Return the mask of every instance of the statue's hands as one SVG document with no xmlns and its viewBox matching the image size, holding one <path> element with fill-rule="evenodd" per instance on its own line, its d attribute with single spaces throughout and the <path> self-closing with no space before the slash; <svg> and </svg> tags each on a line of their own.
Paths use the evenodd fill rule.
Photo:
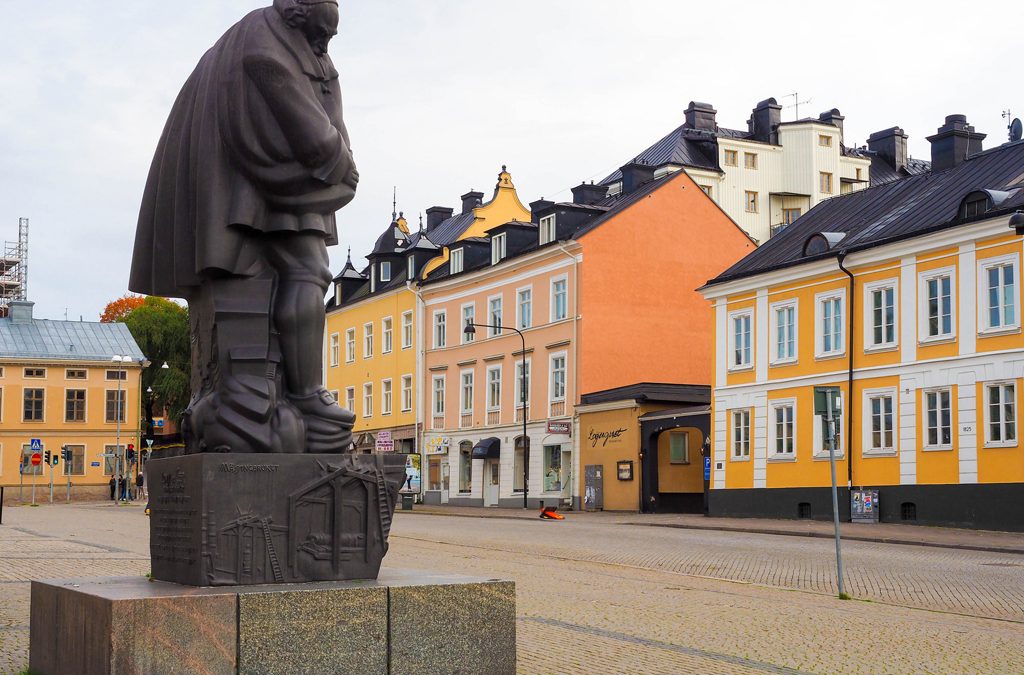
<svg viewBox="0 0 1024 675">
<path fill-rule="evenodd" d="M 356 189 L 359 181 L 359 173 L 353 162 L 350 170 L 343 180 L 343 183 L 349 186 L 354 190 Z"/>
</svg>

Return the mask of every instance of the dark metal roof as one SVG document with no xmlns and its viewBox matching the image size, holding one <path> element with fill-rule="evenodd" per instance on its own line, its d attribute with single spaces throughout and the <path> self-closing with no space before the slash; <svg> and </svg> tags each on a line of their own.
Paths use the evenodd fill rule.
<svg viewBox="0 0 1024 675">
<path fill-rule="evenodd" d="M 448 246 L 457 240 L 469 227 L 475 219 L 475 213 L 471 212 L 459 214 L 443 221 L 428 232 L 428 236 L 433 243 L 440 247 Z"/>
<path fill-rule="evenodd" d="M 588 405 L 629 400 L 633 400 L 639 403 L 668 403 L 705 405 L 711 402 L 711 387 L 707 385 L 677 384 L 665 383 L 653 383 L 644 382 L 581 395 L 581 405 Z"/>
<path fill-rule="evenodd" d="M 941 172 L 931 171 L 836 197 L 820 203 L 788 227 L 711 281 L 711 285 L 836 255 L 841 251 L 852 252 L 962 224 L 959 215 L 961 201 L 971 192 L 981 190 L 1011 190 L 1015 187 L 1024 187 L 1024 141 L 1005 144 L 970 157 L 957 166 Z M 803 256 L 803 246 L 810 236 L 823 232 L 846 234 L 840 245 L 822 255 Z M 1014 197 L 1001 205 L 1003 210 L 1015 207 L 1018 201 L 1024 202 L 1024 189 Z"/>
<path fill-rule="evenodd" d="M 717 133 L 688 128 L 685 124 L 677 128 L 635 157 L 632 161 L 656 167 L 668 164 L 718 171 L 720 169 L 718 161 L 717 137 L 744 138 L 750 137 L 748 132 L 719 128 Z M 617 170 L 599 183 L 604 185 L 615 183 L 622 179 L 621 171 Z"/>
<path fill-rule="evenodd" d="M 711 410 L 710 405 L 695 404 L 676 408 L 652 411 L 640 416 L 638 420 L 643 421 L 662 418 L 700 415 L 709 415 Z"/>
<path fill-rule="evenodd" d="M 871 159 L 870 172 L 870 183 L 873 187 L 911 176 L 919 175 L 930 171 L 931 165 L 928 161 L 910 158 L 905 165 L 895 169 L 885 158 L 874 155 Z"/>
</svg>

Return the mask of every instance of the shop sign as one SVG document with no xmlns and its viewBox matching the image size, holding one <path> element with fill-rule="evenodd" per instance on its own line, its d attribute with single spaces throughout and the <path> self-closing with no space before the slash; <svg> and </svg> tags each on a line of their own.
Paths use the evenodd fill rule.
<svg viewBox="0 0 1024 675">
<path fill-rule="evenodd" d="M 571 435 L 571 421 L 547 421 L 547 434 Z"/>
<path fill-rule="evenodd" d="M 387 430 L 384 430 L 377 433 L 375 448 L 377 452 L 394 452 L 394 443 L 392 437 L 391 431 Z"/>
<path fill-rule="evenodd" d="M 602 447 L 606 447 L 610 445 L 619 445 L 624 443 L 623 435 L 627 432 L 627 428 L 619 427 L 614 429 L 600 430 L 592 428 L 588 431 L 588 440 L 592 448 Z"/>
<path fill-rule="evenodd" d="M 451 438 L 442 436 L 434 436 L 425 438 L 424 449 L 425 454 L 430 455 L 447 454 L 451 444 Z"/>
</svg>

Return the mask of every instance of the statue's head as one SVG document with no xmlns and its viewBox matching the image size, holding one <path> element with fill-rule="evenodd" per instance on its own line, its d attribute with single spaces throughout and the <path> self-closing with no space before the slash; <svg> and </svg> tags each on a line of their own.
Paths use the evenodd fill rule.
<svg viewBox="0 0 1024 675">
<path fill-rule="evenodd" d="M 340 18 L 337 0 L 275 0 L 274 4 L 289 26 L 302 32 L 315 53 L 319 56 L 325 55 L 330 41 L 337 33 Z"/>
</svg>

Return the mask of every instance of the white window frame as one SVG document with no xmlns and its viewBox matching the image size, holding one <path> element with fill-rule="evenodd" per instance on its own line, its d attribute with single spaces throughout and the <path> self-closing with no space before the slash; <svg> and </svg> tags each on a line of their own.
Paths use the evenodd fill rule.
<svg viewBox="0 0 1024 675">
<path fill-rule="evenodd" d="M 796 398 L 769 400 L 768 409 L 768 445 L 768 461 L 795 461 L 798 453 L 797 441 L 798 435 L 798 411 Z M 778 441 L 776 421 L 776 410 L 785 407 L 792 408 L 792 432 L 791 437 L 793 452 L 777 452 Z"/>
<path fill-rule="evenodd" d="M 460 321 L 461 339 L 460 337 L 461 344 L 466 344 L 474 342 L 476 338 L 475 332 L 471 334 L 467 334 L 465 330 L 467 323 L 467 318 L 475 324 L 475 302 L 470 302 L 461 305 L 460 312 L 461 323 Z M 467 310 L 469 310 L 469 316 L 467 317 Z"/>
<path fill-rule="evenodd" d="M 812 450 L 814 459 L 829 459 L 829 451 L 824 438 L 824 415 L 812 415 L 813 426 L 812 431 Z M 839 437 L 839 441 L 835 449 L 835 455 L 837 459 L 844 457 L 848 425 L 845 415 L 847 410 L 845 392 L 839 390 L 840 416 L 836 427 Z"/>
<path fill-rule="evenodd" d="M 431 407 L 432 415 L 436 417 L 444 417 L 446 407 L 445 403 L 446 391 L 446 374 L 432 376 L 432 382 L 431 391 L 432 403 Z"/>
<path fill-rule="evenodd" d="M 475 390 L 475 371 L 470 369 L 460 371 L 459 389 L 460 411 L 461 415 L 470 415 L 474 412 Z M 467 400 L 467 384 L 469 395 L 468 407 L 466 406 Z"/>
<path fill-rule="evenodd" d="M 447 345 L 447 314 L 446 310 L 434 310 L 432 317 L 432 337 L 434 349 L 444 349 Z"/>
<path fill-rule="evenodd" d="M 900 429 L 899 416 L 899 391 L 894 387 L 884 387 L 880 388 L 865 389 L 862 394 L 862 456 L 892 456 L 898 454 Z M 888 398 L 892 400 L 891 427 L 887 429 L 883 426 L 880 432 L 883 445 L 876 447 L 873 442 L 873 425 L 874 417 L 872 400 Z M 891 447 L 884 445 L 886 430 L 890 434 L 892 441 Z M 846 423 L 845 418 L 840 418 L 842 423 Z M 884 420 L 884 408 L 881 412 Z"/>
<path fill-rule="evenodd" d="M 744 151 L 744 168 L 748 170 L 758 170 L 758 153 Z"/>
<path fill-rule="evenodd" d="M 548 402 L 550 410 L 550 405 L 556 403 L 564 403 L 567 399 L 568 373 L 568 360 L 566 350 L 549 354 Z M 555 362 L 556 359 L 562 359 L 562 365 L 561 369 L 562 377 L 562 381 L 561 385 L 562 389 L 561 395 L 557 395 L 555 383 L 555 373 L 556 375 Z"/>
<path fill-rule="evenodd" d="M 491 260 L 493 266 L 505 259 L 507 252 L 507 237 L 506 233 L 500 233 L 493 236 L 491 240 Z"/>
<path fill-rule="evenodd" d="M 464 271 L 464 249 L 460 247 L 451 250 L 450 255 L 450 261 L 449 266 L 451 275 L 452 274 L 460 273 Z"/>
<path fill-rule="evenodd" d="M 745 192 L 745 213 L 758 214 L 759 212 L 759 191 L 747 190 Z"/>
<path fill-rule="evenodd" d="M 415 256 L 411 255 L 407 259 L 407 279 L 410 281 L 415 281 Z"/>
<path fill-rule="evenodd" d="M 952 341 L 956 339 L 957 331 L 957 269 L 954 265 L 920 272 L 918 276 L 918 342 L 923 344 Z M 948 275 L 950 279 L 950 333 L 940 333 L 934 336 L 928 335 L 929 321 L 927 285 L 928 281 Z M 940 331 L 941 329 L 941 306 L 940 308 Z"/>
<path fill-rule="evenodd" d="M 983 399 L 982 403 L 985 426 L 984 436 L 985 440 L 984 448 L 996 448 L 1017 447 L 1019 443 L 1018 398 L 1018 386 L 1016 380 L 1002 380 L 983 383 Z M 997 386 L 1001 390 L 1008 385 L 1013 386 L 1013 396 L 1014 418 L 1013 425 L 1014 439 L 1009 441 L 1005 440 L 1006 423 L 1002 420 L 1000 421 L 1003 439 L 994 441 L 991 437 L 991 427 L 992 421 L 989 400 L 989 390 Z M 1006 405 L 1001 394 L 1000 406 Z"/>
<path fill-rule="evenodd" d="M 815 295 L 815 356 L 820 359 L 833 358 L 845 355 L 847 347 L 847 320 L 848 306 L 845 287 L 822 292 Z M 839 324 L 840 332 L 839 347 L 828 351 L 824 350 L 824 303 L 839 299 L 841 315 Z"/>
<path fill-rule="evenodd" d="M 393 386 L 393 382 L 391 378 L 386 378 L 381 381 L 381 415 L 390 415 L 392 412 Z"/>
<path fill-rule="evenodd" d="M 751 455 L 751 412 L 749 408 L 730 410 L 731 437 L 731 441 L 730 457 L 731 461 L 750 461 Z M 739 428 L 738 420 L 739 416 L 745 418 L 744 432 L 742 436 L 737 433 Z"/>
<path fill-rule="evenodd" d="M 370 322 L 363 325 L 364 333 L 363 343 L 364 341 L 363 358 L 366 359 L 373 358 L 374 346 L 374 324 Z"/>
<path fill-rule="evenodd" d="M 504 317 L 503 298 L 502 294 L 488 296 L 487 313 L 487 323 L 491 326 L 497 326 L 501 325 Z M 488 337 L 497 337 L 503 333 L 499 328 L 488 328 Z M 495 320 L 493 309 L 493 304 L 496 300 L 498 304 L 498 312 L 499 316 Z"/>
<path fill-rule="evenodd" d="M 488 412 L 493 412 L 500 411 L 501 407 L 501 402 L 503 382 L 503 368 L 501 364 L 488 366 L 486 370 L 487 376 L 487 403 L 486 408 Z M 494 385 L 497 385 L 496 397 L 492 395 L 494 392 Z M 492 373 L 497 373 L 497 379 L 492 378 Z"/>
<path fill-rule="evenodd" d="M 330 334 L 329 355 L 329 359 L 330 367 L 338 367 L 340 364 L 340 334 L 336 332 Z"/>
<path fill-rule="evenodd" d="M 346 363 L 354 363 L 356 356 L 356 327 L 346 329 Z"/>
<path fill-rule="evenodd" d="M 412 348 L 414 340 L 414 330 L 413 311 L 407 311 L 402 313 L 402 349 L 408 349 Z"/>
<path fill-rule="evenodd" d="M 513 409 L 517 410 L 523 407 L 522 384 L 522 376 L 520 369 L 523 363 L 522 359 L 516 359 L 513 368 L 515 379 L 513 390 L 514 400 L 514 404 Z M 525 359 L 526 377 L 526 389 L 527 399 L 526 404 L 527 408 L 531 408 L 533 403 L 531 395 L 533 382 L 532 363 L 532 358 Z"/>
<path fill-rule="evenodd" d="M 413 407 L 414 392 L 413 385 L 413 375 L 409 374 L 401 376 L 401 412 L 408 412 L 412 411 Z"/>
<path fill-rule="evenodd" d="M 368 418 L 373 416 L 373 382 L 369 382 L 363 384 L 363 409 L 362 413 L 364 418 Z"/>
<path fill-rule="evenodd" d="M 386 283 L 391 281 L 391 265 L 390 261 L 382 261 L 380 264 L 380 277 L 381 283 Z"/>
<path fill-rule="evenodd" d="M 549 318 L 551 322 L 561 321 L 567 319 L 569 314 L 568 275 L 563 274 L 552 278 L 550 281 L 550 303 Z M 559 316 L 557 310 L 558 303 L 557 298 L 559 294 L 556 290 L 556 284 L 564 283 L 564 289 L 562 293 L 564 296 L 564 316 Z"/>
<path fill-rule="evenodd" d="M 387 354 L 393 352 L 393 317 L 389 316 L 382 319 L 382 354 Z"/>
<path fill-rule="evenodd" d="M 939 451 L 952 450 L 955 431 L 953 408 L 954 397 L 952 387 L 936 387 L 922 390 L 921 408 L 922 414 L 921 426 L 922 442 L 923 449 L 929 451 Z M 943 393 L 948 394 L 949 408 L 949 425 L 950 443 L 942 443 L 942 432 L 940 398 Z M 936 423 L 936 444 L 929 443 L 929 433 L 931 429 L 929 422 L 929 414 L 930 410 L 928 400 L 929 395 L 936 395 Z"/>
<path fill-rule="evenodd" d="M 728 371 L 733 372 L 751 370 L 754 366 L 755 333 L 754 312 L 754 308 L 746 308 L 728 313 L 727 331 L 728 335 Z M 739 364 L 735 364 L 736 348 L 736 329 L 735 325 L 736 319 L 746 318 L 749 322 L 749 349 L 748 360 Z"/>
<path fill-rule="evenodd" d="M 773 303 L 769 306 L 770 334 L 770 365 L 776 365 L 792 364 L 798 362 L 799 352 L 799 304 L 798 299 L 792 298 L 786 300 Z M 793 355 L 782 356 L 779 352 L 778 329 L 779 331 L 778 311 L 792 308 L 793 312 L 792 334 L 793 350 Z"/>
<path fill-rule="evenodd" d="M 355 411 L 355 387 L 346 387 L 346 408 L 354 413 Z"/>
<path fill-rule="evenodd" d="M 891 278 L 868 283 L 864 285 L 863 302 L 864 348 L 866 352 L 894 350 L 899 347 L 900 317 L 899 304 L 900 284 L 898 278 Z M 886 290 L 891 290 L 893 298 L 893 337 L 892 341 L 875 342 L 875 333 L 873 299 L 874 293 Z"/>
<path fill-rule="evenodd" d="M 1020 257 L 1019 253 L 1015 253 L 978 260 L 978 280 L 977 284 L 978 294 L 978 334 L 982 336 L 1012 332 L 1019 332 L 1021 327 L 1020 306 L 1021 283 L 1020 278 Z M 995 326 L 990 325 L 990 312 L 991 308 L 988 287 L 987 273 L 990 268 L 1008 266 L 1012 268 L 1014 281 L 1013 305 L 1014 321 Z"/>
<path fill-rule="evenodd" d="M 556 240 L 557 233 L 556 224 L 556 215 L 552 214 L 544 217 L 539 220 L 539 245 L 543 246 Z"/>
<path fill-rule="evenodd" d="M 532 285 L 521 287 L 516 289 L 516 327 L 521 330 L 525 330 L 533 327 L 533 300 Z M 523 310 L 523 294 L 527 293 L 527 305 L 529 316 L 525 316 Z"/>
</svg>

